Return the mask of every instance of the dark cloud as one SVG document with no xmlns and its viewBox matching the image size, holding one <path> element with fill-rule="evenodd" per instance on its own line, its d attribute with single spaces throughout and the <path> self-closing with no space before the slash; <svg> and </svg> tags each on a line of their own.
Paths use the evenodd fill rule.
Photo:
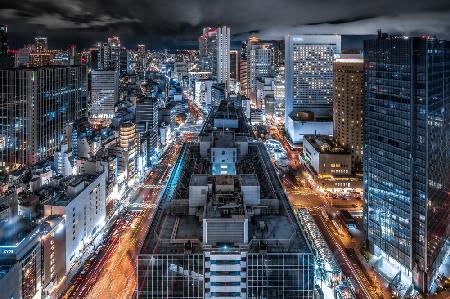
<svg viewBox="0 0 450 299">
<path fill-rule="evenodd" d="M 371 34 L 379 28 L 388 31 L 435 34 L 447 38 L 450 31 L 450 2 L 446 0 L 385 0 L 371 1 L 349 0 L 160 0 L 22 0 L 2 0 L 0 7 L 0 21 L 10 25 L 10 38 L 14 46 L 20 46 L 36 35 L 48 35 L 51 46 L 63 46 L 73 42 L 87 47 L 98 40 L 102 40 L 109 34 L 118 33 L 127 45 L 132 46 L 143 41 L 151 47 L 183 45 L 195 45 L 197 36 L 202 26 L 226 24 L 231 27 L 235 38 L 244 38 L 250 32 L 258 32 L 262 35 L 273 38 L 280 38 L 288 33 L 300 32 L 309 33 L 327 32 L 349 34 Z"/>
</svg>

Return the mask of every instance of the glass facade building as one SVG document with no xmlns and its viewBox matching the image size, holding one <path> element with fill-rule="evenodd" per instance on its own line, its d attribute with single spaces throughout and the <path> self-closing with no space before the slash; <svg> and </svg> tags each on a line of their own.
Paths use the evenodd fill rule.
<svg viewBox="0 0 450 299">
<path fill-rule="evenodd" d="M 41 160 L 52 156 L 62 140 L 65 126 L 86 115 L 87 105 L 86 95 L 87 79 L 85 66 L 58 67 L 47 67 L 16 69 L 8 69 L 0 70 L 0 103 L 2 107 L 0 114 L 0 167 L 6 170 L 11 170 L 24 165 L 31 165 Z"/>
<path fill-rule="evenodd" d="M 449 240 L 448 217 L 450 210 L 449 186 L 450 150 L 450 42 L 427 37 L 417 37 L 389 36 L 380 33 L 377 39 L 369 40 L 364 42 L 365 62 L 365 80 L 364 171 L 365 205 L 364 218 L 369 248 L 372 252 L 388 261 L 397 269 L 402 277 L 412 282 L 415 288 L 424 291 L 428 289 L 440 265 L 449 252 Z"/>
</svg>

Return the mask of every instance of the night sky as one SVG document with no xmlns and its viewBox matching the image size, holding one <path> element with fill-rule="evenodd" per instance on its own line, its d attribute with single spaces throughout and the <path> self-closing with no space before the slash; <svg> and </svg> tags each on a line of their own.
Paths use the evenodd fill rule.
<svg viewBox="0 0 450 299">
<path fill-rule="evenodd" d="M 50 48 L 65 48 L 68 44 L 75 43 L 81 48 L 91 46 L 97 41 L 105 40 L 108 35 L 118 34 L 126 47 L 134 48 L 137 43 L 144 43 L 150 48 L 195 48 L 202 27 L 209 25 L 230 25 L 234 41 L 244 39 L 252 32 L 266 39 L 279 39 L 288 33 L 340 33 L 346 35 L 364 35 L 373 34 L 380 28 L 387 32 L 397 32 L 420 35 L 427 34 L 450 39 L 450 1 L 444 0 L 291 0 L 107 0 L 1 0 L 0 22 L 9 25 L 9 39 L 11 48 L 17 48 L 32 42 L 33 37 L 39 35 L 48 36 Z M 356 47 L 362 38 L 346 37 L 343 42 L 345 47 Z"/>
</svg>

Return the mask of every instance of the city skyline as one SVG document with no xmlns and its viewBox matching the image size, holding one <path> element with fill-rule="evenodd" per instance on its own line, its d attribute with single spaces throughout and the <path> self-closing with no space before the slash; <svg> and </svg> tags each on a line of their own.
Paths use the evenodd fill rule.
<svg viewBox="0 0 450 299">
<path fill-rule="evenodd" d="M 257 5 L 235 1 L 214 1 L 192 0 L 187 3 L 154 1 L 113 2 L 68 0 L 60 1 L 46 0 L 34 1 L 28 0 L 19 2 L 5 1 L 1 5 L 0 18 L 2 22 L 9 25 L 11 45 L 16 49 L 31 41 L 32 37 L 41 35 L 49 37 L 50 43 L 54 48 L 65 47 L 72 42 L 85 49 L 107 35 L 117 34 L 123 37 L 124 44 L 146 43 L 151 48 L 193 48 L 198 31 L 206 25 L 225 25 L 232 28 L 232 40 L 243 40 L 253 33 L 257 34 L 263 39 L 280 39 L 288 33 L 298 34 L 339 33 L 345 35 L 373 35 L 379 27 L 385 31 L 419 35 L 428 34 L 445 38 L 449 36 L 449 26 L 450 6 L 446 1 L 434 0 L 425 2 L 413 1 L 397 1 L 393 4 L 384 0 L 369 4 L 363 4 L 349 0 L 326 3 L 307 0 L 297 1 L 285 0 L 278 2 L 267 0 L 259 1 Z"/>
<path fill-rule="evenodd" d="M 96 299 L 100 298 L 269 299 L 450 299 L 450 2 L 439 0 L 378 2 L 293 0 L 227 1 L 211 0 L 155 1 L 82 0 L 5 0 L 0 11 L 0 291 L 0 299 Z"/>
</svg>

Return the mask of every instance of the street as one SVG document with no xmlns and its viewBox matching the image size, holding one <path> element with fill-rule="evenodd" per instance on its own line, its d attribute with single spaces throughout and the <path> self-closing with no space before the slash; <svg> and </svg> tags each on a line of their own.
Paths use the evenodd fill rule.
<svg viewBox="0 0 450 299">
<path fill-rule="evenodd" d="M 63 298 L 131 298 L 136 287 L 135 262 L 138 252 L 146 235 L 145 228 L 149 226 L 158 197 L 170 173 L 171 167 L 175 162 L 181 147 L 181 144 L 174 144 L 168 148 L 157 167 L 149 173 L 143 185 L 139 190 L 138 197 L 131 210 L 121 215 L 113 225 L 100 250 L 84 264 L 80 272 L 73 278 L 69 287 Z"/>
</svg>

